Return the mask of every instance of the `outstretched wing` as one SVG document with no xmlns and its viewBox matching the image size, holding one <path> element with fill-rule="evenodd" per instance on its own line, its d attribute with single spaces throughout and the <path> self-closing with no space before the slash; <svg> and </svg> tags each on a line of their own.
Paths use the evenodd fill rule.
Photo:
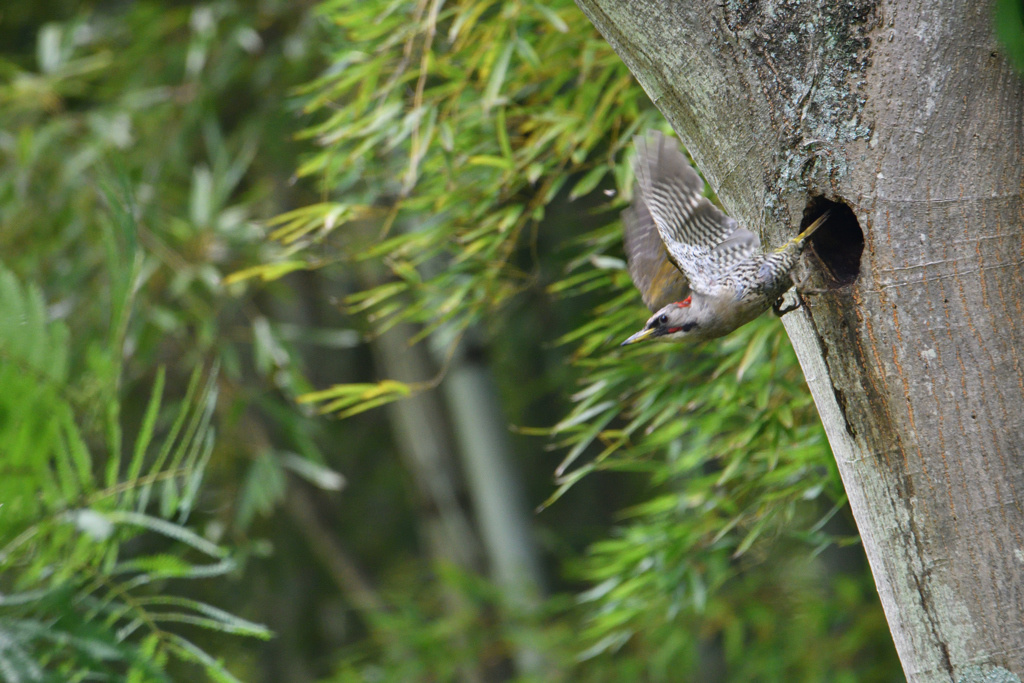
<svg viewBox="0 0 1024 683">
<path fill-rule="evenodd" d="M 695 291 L 713 295 L 718 284 L 733 266 L 758 252 L 760 245 L 758 237 L 721 212 L 703 195 L 704 183 L 673 140 L 655 132 L 645 138 L 637 136 L 634 140 L 637 152 L 634 168 L 643 199 L 647 206 L 670 258 L 684 274 Z"/>
<path fill-rule="evenodd" d="M 644 304 L 653 312 L 672 302 L 681 301 L 689 295 L 689 285 L 684 275 L 671 261 L 639 188 L 634 189 L 634 204 L 622 213 L 624 232 L 624 244 L 630 276 L 641 294 Z"/>
</svg>

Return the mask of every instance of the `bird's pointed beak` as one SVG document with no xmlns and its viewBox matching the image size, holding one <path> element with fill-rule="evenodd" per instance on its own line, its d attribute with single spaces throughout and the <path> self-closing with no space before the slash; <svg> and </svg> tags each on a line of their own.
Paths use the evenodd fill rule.
<svg viewBox="0 0 1024 683">
<path fill-rule="evenodd" d="M 654 332 L 654 328 L 645 328 L 628 338 L 619 345 L 624 346 L 634 344 L 645 340 L 652 336 Z"/>
</svg>

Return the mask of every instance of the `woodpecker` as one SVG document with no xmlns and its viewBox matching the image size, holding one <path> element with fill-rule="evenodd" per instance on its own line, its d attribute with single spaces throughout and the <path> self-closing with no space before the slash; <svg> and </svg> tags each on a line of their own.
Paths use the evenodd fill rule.
<svg viewBox="0 0 1024 683">
<path fill-rule="evenodd" d="M 629 273 L 646 306 L 654 313 L 641 330 L 622 342 L 623 346 L 646 340 L 671 341 L 702 341 L 724 336 L 772 308 L 781 316 L 794 308 L 781 309 L 782 295 L 795 284 L 790 275 L 810 235 L 827 219 L 828 212 L 816 219 L 808 228 L 774 252 L 762 253 L 758 237 L 718 210 L 703 194 L 704 183 L 674 141 L 656 132 L 646 137 L 635 137 L 636 157 L 633 165 L 637 182 L 632 206 L 623 212 L 624 237 Z"/>
</svg>

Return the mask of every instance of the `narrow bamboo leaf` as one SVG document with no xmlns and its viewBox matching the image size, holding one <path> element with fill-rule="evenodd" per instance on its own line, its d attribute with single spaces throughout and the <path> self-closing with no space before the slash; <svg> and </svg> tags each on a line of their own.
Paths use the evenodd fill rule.
<svg viewBox="0 0 1024 683">
<path fill-rule="evenodd" d="M 219 619 L 213 619 L 180 612 L 152 612 L 148 615 L 150 620 L 157 623 L 164 622 L 172 622 L 188 624 L 215 631 L 232 634 L 259 638 L 267 641 L 273 634 L 265 627 L 251 622 L 235 623 L 225 622 Z"/>
<path fill-rule="evenodd" d="M 383 406 L 402 399 L 402 395 L 390 395 L 379 397 L 369 401 L 365 401 L 355 406 L 342 410 L 326 406 L 321 410 L 322 414 L 338 411 L 336 416 L 340 419 L 344 419 L 367 411 L 377 407 Z"/>
<path fill-rule="evenodd" d="M 468 158 L 467 162 L 472 165 L 490 166 L 506 170 L 510 170 L 514 167 L 511 160 L 503 157 L 488 155 L 476 155 Z"/>
<path fill-rule="evenodd" d="M 345 477 L 340 473 L 325 466 L 294 453 L 285 453 L 282 457 L 282 464 L 289 469 L 319 488 L 329 491 L 340 491 L 346 484 Z"/>
<path fill-rule="evenodd" d="M 757 334 L 749 343 L 737 370 L 737 381 L 742 381 L 743 377 L 746 372 L 759 358 L 765 347 L 766 343 L 771 331 L 766 329 Z"/>
<path fill-rule="evenodd" d="M 60 412 L 63 435 L 68 448 L 68 452 L 74 464 L 78 480 L 78 484 L 81 491 L 91 491 L 94 487 L 94 480 L 92 472 L 92 459 L 87 446 L 79 431 L 70 408 L 64 408 Z"/>
<path fill-rule="evenodd" d="M 232 626 L 240 631 L 245 630 L 247 635 L 251 635 L 265 640 L 270 638 L 273 634 L 266 626 L 242 618 L 203 602 L 191 599 L 174 596 L 155 596 L 138 600 L 141 604 L 152 605 L 167 605 L 192 610 L 223 624 Z"/>
<path fill-rule="evenodd" d="M 742 556 L 752 545 L 764 529 L 767 522 L 767 518 L 764 518 L 758 522 L 745 537 L 732 555 L 733 559 Z"/>
<path fill-rule="evenodd" d="M 500 148 L 505 159 L 512 160 L 513 156 L 511 145 L 508 136 L 505 109 L 504 107 L 499 107 L 496 114 L 495 121 L 495 126 L 498 138 Z"/>
<path fill-rule="evenodd" d="M 297 397 L 298 403 L 312 403 L 341 397 L 355 395 L 360 401 L 376 397 L 383 394 L 394 393 L 407 396 L 411 393 L 411 388 L 408 384 L 392 380 L 384 380 L 375 384 L 361 383 L 336 385 L 328 389 L 304 394 Z"/>
<path fill-rule="evenodd" d="M 618 410 L 614 409 L 608 411 L 602 418 L 587 428 L 576 443 L 556 469 L 555 472 L 556 477 L 561 477 L 567 469 L 586 449 L 614 417 L 618 415 Z"/>
<path fill-rule="evenodd" d="M 129 486 L 128 494 L 125 499 L 130 500 L 132 496 L 142 468 L 146 453 L 153 437 L 156 420 L 158 416 L 164 388 L 165 376 L 165 366 L 159 366 L 151 394 L 136 441 L 126 480 Z"/>
<path fill-rule="evenodd" d="M 243 528 L 248 527 L 257 513 L 265 515 L 269 514 L 285 496 L 287 483 L 285 476 L 277 457 L 270 451 L 263 451 L 252 463 L 248 469 L 239 499 L 236 518 L 237 525 Z"/>
<path fill-rule="evenodd" d="M 186 528 L 163 519 L 135 512 L 118 510 L 106 513 L 107 520 L 115 524 L 122 524 L 140 527 L 160 534 L 188 545 L 212 557 L 220 559 L 225 557 L 226 552 L 215 544 Z"/>
<path fill-rule="evenodd" d="M 571 191 L 569 197 L 570 201 L 586 195 L 593 191 L 597 185 L 611 169 L 606 165 L 600 165 L 586 173 L 576 184 Z"/>
<path fill-rule="evenodd" d="M 484 91 L 481 103 L 484 111 L 487 111 L 504 99 L 499 97 L 500 92 L 505 80 L 512 54 L 515 48 L 515 42 L 508 42 L 502 50 L 494 65 Z"/>
<path fill-rule="evenodd" d="M 538 12 L 544 16 L 547 20 L 558 32 L 563 33 L 568 32 L 569 28 L 566 22 L 552 9 L 542 2 L 536 2 L 532 5 Z"/>
<path fill-rule="evenodd" d="M 560 498 L 576 483 L 595 469 L 592 465 L 587 464 L 578 468 L 559 480 L 559 485 L 555 492 L 550 495 L 537 509 L 537 513 L 549 507 Z"/>
<path fill-rule="evenodd" d="M 209 428 L 215 406 L 216 407 L 218 366 L 214 365 L 209 374 L 202 392 L 198 395 L 191 419 L 178 446 L 171 456 L 168 468 L 171 472 L 187 474 L 191 472 L 205 439 L 206 432 Z M 167 479 L 162 509 L 162 516 L 169 517 L 178 509 L 181 500 L 176 479 Z"/>
<path fill-rule="evenodd" d="M 303 261 L 291 260 L 268 264 L 264 264 L 243 269 L 230 274 L 224 278 L 224 284 L 229 285 L 259 276 L 262 281 L 267 282 L 277 280 L 289 273 L 308 268 L 308 264 Z"/>
<path fill-rule="evenodd" d="M 202 375 L 202 367 L 197 367 L 193 372 L 183 401 L 169 433 L 164 439 L 163 445 L 149 470 L 150 479 L 155 480 L 155 475 L 163 470 L 165 464 L 189 415 L 191 404 L 199 387 Z M 151 481 L 145 484 L 141 491 L 136 508 L 140 512 L 144 511 L 148 505 L 153 482 Z"/>
<path fill-rule="evenodd" d="M 185 660 L 202 666 L 206 673 L 219 683 L 243 683 L 231 673 L 224 667 L 222 662 L 216 659 L 194 644 L 182 637 L 169 632 L 166 637 L 178 656 Z"/>
<path fill-rule="evenodd" d="M 555 425 L 552 429 L 552 433 L 556 434 L 582 423 L 616 405 L 615 401 L 608 400 L 577 413 L 571 414 L 569 417 Z"/>
<path fill-rule="evenodd" d="M 578 402 L 590 397 L 596 393 L 600 392 L 608 386 L 608 379 L 602 379 L 592 383 L 584 389 L 570 396 L 570 399 L 575 402 Z"/>
<path fill-rule="evenodd" d="M 110 573 L 115 574 L 138 572 L 143 572 L 158 576 L 173 577 L 185 576 L 192 570 L 192 565 L 176 555 L 158 554 L 133 559 L 117 564 Z"/>
<path fill-rule="evenodd" d="M 203 446 L 198 460 L 190 466 L 185 486 L 185 490 L 179 505 L 179 511 L 178 524 L 186 523 L 191 512 L 214 448 L 215 439 L 212 428 L 206 432 Z"/>
</svg>

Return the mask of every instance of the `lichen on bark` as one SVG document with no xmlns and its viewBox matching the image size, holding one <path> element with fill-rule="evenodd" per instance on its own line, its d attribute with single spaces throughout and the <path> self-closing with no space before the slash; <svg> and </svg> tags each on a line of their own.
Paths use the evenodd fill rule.
<svg viewBox="0 0 1024 683">
<path fill-rule="evenodd" d="M 826 10 L 821 3 L 784 0 L 780 2 L 729 0 L 723 6 L 720 20 L 723 31 L 734 36 L 749 66 L 757 73 L 772 125 L 781 135 L 777 161 L 769 167 L 766 184 L 775 190 L 768 193 L 767 210 L 777 219 L 783 219 L 779 198 L 809 185 L 834 185 L 849 172 L 849 163 L 842 145 L 857 139 L 871 137 L 871 123 L 865 119 L 864 109 L 867 97 L 865 73 L 871 62 L 871 33 L 880 23 L 880 12 L 876 0 L 855 0 Z"/>
</svg>

